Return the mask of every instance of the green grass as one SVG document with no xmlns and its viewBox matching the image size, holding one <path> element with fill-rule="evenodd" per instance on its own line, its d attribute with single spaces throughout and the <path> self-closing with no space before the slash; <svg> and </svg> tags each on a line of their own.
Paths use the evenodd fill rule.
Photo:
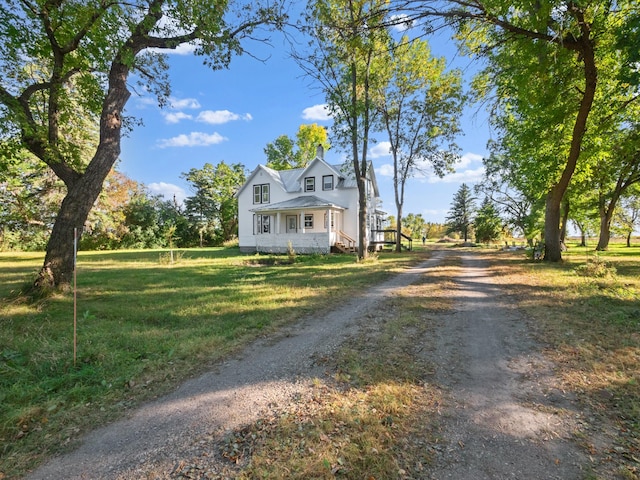
<svg viewBox="0 0 640 480">
<path fill-rule="evenodd" d="M 261 265 L 261 261 L 272 257 L 241 255 L 237 248 L 181 250 L 177 263 L 167 264 L 165 251 L 80 252 L 78 259 L 77 280 L 77 364 L 73 363 L 73 294 L 67 291 L 32 304 L 14 293 L 32 280 L 42 261 L 42 254 L 0 253 L 0 401 L 0 477 L 18 475 L 33 467 L 51 454 L 72 445 L 82 432 L 122 415 L 128 409 L 142 401 L 166 392 L 187 376 L 195 374 L 256 337 L 269 334 L 282 325 L 323 309 L 423 258 L 422 253 L 381 254 L 372 260 L 358 263 L 352 256 L 298 256 L 294 264 L 286 264 L 286 255 L 273 265 Z"/>
</svg>

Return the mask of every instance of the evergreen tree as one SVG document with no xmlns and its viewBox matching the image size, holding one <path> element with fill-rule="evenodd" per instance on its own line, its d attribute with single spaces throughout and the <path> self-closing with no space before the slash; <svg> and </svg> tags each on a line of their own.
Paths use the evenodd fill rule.
<svg viewBox="0 0 640 480">
<path fill-rule="evenodd" d="M 481 243 L 488 243 L 499 239 L 501 235 L 503 222 L 498 213 L 497 209 L 488 197 L 485 197 L 476 215 L 474 223 L 476 242 Z"/>
<path fill-rule="evenodd" d="M 448 233 L 455 232 L 461 232 L 465 242 L 468 240 L 469 231 L 473 221 L 473 216 L 475 209 L 475 199 L 472 195 L 471 190 L 464 182 L 454 196 L 451 209 L 446 218 L 446 222 L 448 226 Z"/>
</svg>

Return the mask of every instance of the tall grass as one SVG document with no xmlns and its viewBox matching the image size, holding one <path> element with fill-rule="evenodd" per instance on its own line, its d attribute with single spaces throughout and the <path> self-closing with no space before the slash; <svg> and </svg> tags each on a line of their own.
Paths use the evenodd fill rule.
<svg viewBox="0 0 640 480">
<path fill-rule="evenodd" d="M 383 254 L 374 262 L 357 263 L 352 256 L 297 256 L 294 263 L 280 262 L 278 257 L 241 255 L 237 248 L 183 250 L 173 263 L 167 262 L 162 251 L 85 252 L 79 254 L 77 277 L 77 324 L 78 342 L 77 365 L 73 364 L 73 292 L 60 293 L 32 304 L 15 293 L 30 280 L 42 262 L 42 255 L 0 253 L 0 414 L 0 477 L 16 475 L 34 466 L 52 453 L 72 445 L 81 433 L 118 416 L 138 403 L 167 391 L 182 379 L 201 370 L 258 336 L 268 334 L 278 327 L 306 315 L 320 311 L 420 259 L 416 254 Z"/>
</svg>

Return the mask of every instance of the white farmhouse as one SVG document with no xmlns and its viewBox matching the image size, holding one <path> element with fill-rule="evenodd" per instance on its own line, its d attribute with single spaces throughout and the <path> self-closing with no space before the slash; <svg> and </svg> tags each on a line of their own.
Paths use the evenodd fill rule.
<svg viewBox="0 0 640 480">
<path fill-rule="evenodd" d="M 276 171 L 260 164 L 250 175 L 237 194 L 239 223 L 238 235 L 240 251 L 248 252 L 287 253 L 290 244 L 296 253 L 323 253 L 356 251 L 358 235 L 358 191 L 353 173 L 344 173 L 340 165 L 330 165 L 324 161 L 323 150 L 319 146 L 316 158 L 303 168 Z M 384 213 L 376 208 L 380 201 L 373 167 L 369 165 L 366 185 L 367 211 L 367 243 L 371 249 L 381 246 L 384 236 L 382 232 Z"/>
</svg>

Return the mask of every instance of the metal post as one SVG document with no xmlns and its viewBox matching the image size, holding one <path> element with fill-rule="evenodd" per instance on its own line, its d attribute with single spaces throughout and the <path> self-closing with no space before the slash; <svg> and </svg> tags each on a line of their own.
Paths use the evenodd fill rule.
<svg viewBox="0 0 640 480">
<path fill-rule="evenodd" d="M 76 275 L 77 241 L 77 227 L 74 227 L 74 265 L 73 270 L 74 274 L 74 278 L 73 311 L 74 322 L 73 331 L 73 362 L 75 368 L 77 361 L 77 286 Z"/>
</svg>

